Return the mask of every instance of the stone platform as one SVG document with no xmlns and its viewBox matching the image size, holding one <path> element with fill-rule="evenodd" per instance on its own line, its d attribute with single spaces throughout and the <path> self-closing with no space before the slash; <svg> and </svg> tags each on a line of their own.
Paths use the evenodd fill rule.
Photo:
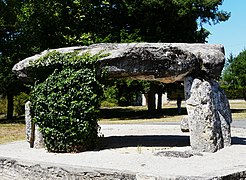
<svg viewBox="0 0 246 180">
<path fill-rule="evenodd" d="M 168 125 L 164 123 L 157 124 L 141 124 L 119 125 L 101 125 L 101 132 L 105 135 L 105 140 L 101 142 L 102 148 L 101 150 L 72 154 L 67 153 L 63 154 L 51 153 L 47 153 L 45 149 L 31 149 L 27 142 L 23 141 L 0 145 L 0 179 L 83 179 L 127 179 L 148 180 L 179 179 L 246 179 L 246 128 L 236 128 L 232 126 L 232 146 L 224 148 L 214 153 L 197 153 L 191 150 L 189 142 L 189 133 L 181 133 L 179 125 Z"/>
</svg>

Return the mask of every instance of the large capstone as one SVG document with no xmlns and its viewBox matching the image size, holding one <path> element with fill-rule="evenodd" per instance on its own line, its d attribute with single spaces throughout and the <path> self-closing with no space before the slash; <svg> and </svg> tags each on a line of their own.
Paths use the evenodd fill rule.
<svg viewBox="0 0 246 180">
<path fill-rule="evenodd" d="M 64 53 L 77 51 L 81 54 L 89 52 L 93 55 L 99 53 L 107 54 L 107 56 L 98 61 L 99 70 L 98 71 L 99 75 L 106 68 L 110 77 L 125 77 L 135 79 L 153 80 L 168 83 L 172 83 L 176 81 L 183 81 L 184 77 L 192 73 L 198 74 L 202 73 L 215 79 L 219 77 L 224 64 L 224 49 L 222 45 L 200 44 L 170 43 L 123 43 L 119 44 L 109 43 L 105 44 L 96 44 L 89 46 L 83 46 L 53 49 L 44 51 L 40 54 L 27 58 L 13 66 L 13 72 L 22 80 L 27 83 L 33 82 L 35 74 L 32 74 L 32 62 L 52 51 Z"/>
</svg>

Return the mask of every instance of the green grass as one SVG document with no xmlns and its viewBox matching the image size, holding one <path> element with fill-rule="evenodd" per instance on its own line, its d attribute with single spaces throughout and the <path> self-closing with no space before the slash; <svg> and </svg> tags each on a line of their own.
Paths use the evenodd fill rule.
<svg viewBox="0 0 246 180">
<path fill-rule="evenodd" d="M 230 101 L 230 106 L 232 114 L 233 121 L 234 120 L 241 120 L 246 119 L 246 101 L 243 100 L 239 101 L 237 100 L 233 101 L 234 100 Z"/>
<path fill-rule="evenodd" d="M 10 122 L 3 118 L 0 119 L 0 144 L 6 143 L 14 141 L 23 140 L 25 139 L 25 125 L 23 117 L 20 117 Z"/>
<path fill-rule="evenodd" d="M 102 120 L 101 118 L 100 124 L 115 124 L 122 123 L 126 124 L 133 123 L 156 122 L 178 122 L 181 120 L 182 116 L 187 114 L 187 113 L 184 102 L 182 105 L 182 111 L 180 115 L 177 114 L 176 102 L 175 101 L 171 101 L 168 105 L 164 105 L 162 111 L 154 114 L 149 114 L 146 106 L 139 106 L 119 107 L 101 108 Z M 230 101 L 230 104 L 233 120 L 239 120 L 246 119 L 246 101 Z"/>
<path fill-rule="evenodd" d="M 178 122 L 181 120 L 182 116 L 186 114 L 185 104 L 182 104 L 182 111 L 181 115 L 177 115 L 177 111 L 176 107 L 175 102 L 171 102 L 169 105 L 165 105 L 162 111 L 158 113 L 152 114 L 148 114 L 147 107 L 143 106 L 118 107 L 108 108 L 102 108 L 101 110 L 102 118 L 99 124 L 125 124 L 133 123 L 156 122 Z M 24 117 L 17 118 L 11 122 L 7 121 L 5 115 L 0 115 L 0 144 L 15 141 L 21 140 L 25 140 L 25 128 Z M 239 120 L 246 119 L 246 101 L 231 101 L 230 103 L 232 114 L 233 120 Z"/>
<path fill-rule="evenodd" d="M 129 106 L 127 107 L 121 107 L 107 108 L 103 108 L 100 110 L 102 117 L 100 124 L 104 124 L 111 123 L 115 124 L 120 123 L 129 124 L 127 123 L 132 123 L 153 122 L 166 122 L 179 121 L 183 115 L 187 114 L 186 110 L 183 106 L 182 111 L 181 115 L 177 115 L 177 108 L 173 107 L 170 107 L 162 109 L 162 111 L 150 114 L 148 111 L 146 106 Z"/>
</svg>

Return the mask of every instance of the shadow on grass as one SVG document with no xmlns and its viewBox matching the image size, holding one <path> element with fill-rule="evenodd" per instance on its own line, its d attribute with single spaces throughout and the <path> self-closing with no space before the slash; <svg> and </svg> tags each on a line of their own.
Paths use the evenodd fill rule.
<svg viewBox="0 0 246 180">
<path fill-rule="evenodd" d="M 15 117 L 11 120 L 7 120 L 6 117 L 1 117 L 0 120 L 0 124 L 11 124 L 9 123 L 16 124 L 25 124 L 25 117 L 23 116 L 17 116 L 19 117 Z"/>
<path fill-rule="evenodd" d="M 149 147 L 177 147 L 190 146 L 189 136 L 168 135 L 145 135 L 137 136 L 133 135 L 135 136 L 119 136 L 105 137 L 100 140 L 100 144 L 102 149 L 118 148 L 131 147 L 136 147 L 140 146 Z"/>
<path fill-rule="evenodd" d="M 246 112 L 246 109 L 231 109 L 231 113 L 241 113 Z"/>
<path fill-rule="evenodd" d="M 177 112 L 177 108 L 167 108 L 163 109 L 160 111 L 158 111 L 151 113 L 147 110 L 143 109 L 127 108 L 102 108 L 104 109 L 100 109 L 101 117 L 105 119 L 111 119 L 116 118 L 121 120 L 138 119 L 145 119 L 158 118 L 162 118 L 166 116 L 174 116 L 179 114 Z M 181 114 L 178 115 L 181 115 L 187 115 L 186 107 L 181 109 Z"/>
</svg>

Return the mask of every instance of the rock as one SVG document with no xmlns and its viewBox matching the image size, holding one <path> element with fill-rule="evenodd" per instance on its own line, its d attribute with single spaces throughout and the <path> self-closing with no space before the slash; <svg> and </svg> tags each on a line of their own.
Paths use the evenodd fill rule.
<svg viewBox="0 0 246 180">
<path fill-rule="evenodd" d="M 126 77 L 134 79 L 140 79 L 162 81 L 160 82 L 171 83 L 177 81 L 182 81 L 187 74 L 194 73 L 198 74 L 202 72 L 207 74 L 207 76 L 215 78 L 219 77 L 224 64 L 224 51 L 223 46 L 219 45 L 199 44 L 171 43 L 128 43 L 114 44 L 108 43 L 106 44 L 96 44 L 89 46 L 74 47 L 55 49 L 47 50 L 37 55 L 27 58 L 13 66 L 13 72 L 26 83 L 33 82 L 33 75 L 31 72 L 31 63 L 50 52 L 55 50 L 62 53 L 77 51 L 81 54 L 89 52 L 93 55 L 100 52 L 102 53 L 109 54 L 109 56 L 103 58 L 98 62 L 99 66 L 99 74 L 103 69 L 107 68 L 110 77 Z"/>
<path fill-rule="evenodd" d="M 203 154 L 190 151 L 183 151 L 185 152 L 179 151 L 160 151 L 156 153 L 153 155 L 163 157 L 179 158 L 189 158 L 193 156 L 203 156 Z"/>
<path fill-rule="evenodd" d="M 193 54 L 191 52 L 180 49 L 174 46 L 170 46 L 165 44 L 131 44 L 121 48 L 117 49 L 117 53 L 113 52 L 110 56 L 103 58 L 100 62 L 99 69 L 102 70 L 106 68 L 109 76 L 114 77 L 125 77 L 133 79 L 148 80 L 153 80 L 162 82 L 167 83 L 171 83 L 177 81 L 181 81 L 186 75 L 195 71 L 199 71 L 201 62 L 201 60 Z"/>
<path fill-rule="evenodd" d="M 180 127 L 182 132 L 189 132 L 189 125 L 188 116 L 183 116 L 180 123 Z"/>
<path fill-rule="evenodd" d="M 45 145 L 42 133 L 39 131 L 39 129 L 38 125 L 35 124 L 35 137 L 34 146 L 33 147 L 37 149 L 44 148 L 45 148 Z"/>
<path fill-rule="evenodd" d="M 213 99 L 214 105 L 216 108 L 216 119 L 219 119 L 218 124 L 219 128 L 221 128 L 223 141 L 223 145 L 224 147 L 232 145 L 231 144 L 231 132 L 230 125 L 232 122 L 232 116 L 231 114 L 229 102 L 224 91 L 220 88 L 218 83 L 216 81 L 212 80 L 211 82 L 213 94 Z"/>
<path fill-rule="evenodd" d="M 46 147 L 45 146 L 42 134 L 39 130 L 39 128 L 33 121 L 32 123 L 31 112 L 31 103 L 29 100 L 25 105 L 25 113 L 26 131 L 26 138 L 27 142 L 29 142 L 31 148 L 33 148 L 33 147 L 37 149 L 42 148 Z"/>
<path fill-rule="evenodd" d="M 1 180 L 36 180 L 66 180 L 136 180 L 136 172 L 124 171 L 107 169 L 90 167 L 86 167 L 72 166 L 68 163 L 72 162 L 63 163 L 59 163 L 55 164 L 50 162 L 46 163 L 41 161 L 33 161 L 26 161 L 14 160 L 10 158 L 4 158 L 0 157 L 0 174 Z"/>
<path fill-rule="evenodd" d="M 14 65 L 13 69 L 12 69 L 15 74 L 16 74 L 18 78 L 27 84 L 28 83 L 33 83 L 33 75 L 31 71 L 32 63 L 33 62 L 38 59 L 44 56 L 50 52 L 55 51 L 62 53 L 67 53 L 76 51 L 81 50 L 87 49 L 87 47 L 86 47 L 80 46 L 82 47 L 72 47 L 64 48 L 54 49 L 46 50 L 40 53 L 33 56 L 27 58 Z"/>
<path fill-rule="evenodd" d="M 228 101 L 223 91 L 219 87 L 218 83 L 213 80 L 207 80 L 199 78 L 186 77 L 184 84 L 185 88 L 186 104 L 188 115 L 189 126 L 190 134 L 190 141 L 192 149 L 201 152 L 215 152 L 220 149 L 231 144 L 230 125 L 232 119 Z"/>
<path fill-rule="evenodd" d="M 26 101 L 25 108 L 25 115 L 26 131 L 26 139 L 28 143 L 29 141 L 30 147 L 33 147 L 34 143 L 34 129 L 35 131 L 34 123 L 32 121 L 31 117 L 31 113 L 30 109 L 31 103 L 29 100 L 27 103 Z"/>
</svg>

